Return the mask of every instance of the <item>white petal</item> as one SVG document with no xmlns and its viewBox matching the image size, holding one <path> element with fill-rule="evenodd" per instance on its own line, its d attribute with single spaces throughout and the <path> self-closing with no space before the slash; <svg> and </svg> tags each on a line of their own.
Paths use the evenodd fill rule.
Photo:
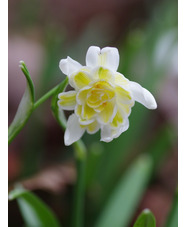
<svg viewBox="0 0 186 227">
<path fill-rule="evenodd" d="M 93 68 L 97 66 L 102 66 L 111 70 L 115 72 L 117 70 L 119 63 L 119 56 L 118 49 L 113 47 L 106 47 L 100 50 L 100 48 L 95 46 L 90 46 L 88 50 L 86 56 L 86 65 Z"/>
<path fill-rule="evenodd" d="M 87 95 L 91 87 L 87 86 L 83 88 L 77 93 L 76 100 L 77 98 L 77 103 L 80 105 L 84 105 L 86 103 Z"/>
<path fill-rule="evenodd" d="M 125 119 L 123 124 L 116 128 L 114 128 L 109 125 L 103 125 L 101 129 L 101 141 L 108 142 L 112 141 L 113 139 L 118 137 L 125 131 L 129 128 L 129 121 L 127 117 L 126 119 Z"/>
<path fill-rule="evenodd" d="M 125 118 L 124 121 L 125 122 L 121 125 L 115 130 L 114 129 L 113 135 L 114 133 L 113 137 L 116 138 L 120 136 L 121 134 L 122 133 L 128 129 L 129 127 L 129 122 L 128 118 Z"/>
<path fill-rule="evenodd" d="M 112 141 L 113 140 L 112 133 L 112 129 L 110 125 L 103 125 L 101 128 L 101 141 L 108 142 Z"/>
<path fill-rule="evenodd" d="M 124 75 L 118 72 L 116 72 L 114 76 L 115 78 L 115 84 L 124 88 L 124 90 L 127 85 L 128 85 L 129 81 Z"/>
<path fill-rule="evenodd" d="M 65 58 L 67 59 L 61 59 L 59 65 L 59 66 L 61 70 L 65 75 L 69 76 L 73 73 L 77 71 L 81 68 L 82 68 L 82 65 L 76 61 L 69 57 Z"/>
<path fill-rule="evenodd" d="M 64 137 L 64 141 L 66 146 L 68 146 L 75 142 L 75 141 L 79 140 L 85 131 L 85 128 L 82 128 L 79 123 L 78 118 L 75 114 L 71 114 L 67 122 L 67 126 Z"/>
<path fill-rule="evenodd" d="M 135 82 L 131 81 L 129 83 L 129 90 L 130 88 L 132 98 L 136 101 L 144 105 L 146 108 L 151 109 L 155 109 L 157 108 L 157 104 L 154 97 L 153 96 L 148 90 L 142 87 L 142 86 Z"/>
<path fill-rule="evenodd" d="M 89 48 L 86 55 L 86 64 L 88 67 L 92 67 L 93 68 L 97 66 L 98 66 L 98 62 L 100 53 L 100 48 L 96 46 L 93 46 L 89 47 Z"/>
<path fill-rule="evenodd" d="M 105 67 L 113 71 L 117 71 L 119 64 L 119 53 L 117 48 L 111 47 L 106 47 L 101 50 L 101 55 L 103 55 L 103 59 L 105 58 L 105 61 L 103 60 L 103 63 Z"/>
<path fill-rule="evenodd" d="M 84 120 L 80 118 L 78 119 L 80 124 L 83 125 L 87 126 L 88 125 L 94 122 L 95 120 L 94 119 L 86 120 L 87 119 Z"/>
</svg>

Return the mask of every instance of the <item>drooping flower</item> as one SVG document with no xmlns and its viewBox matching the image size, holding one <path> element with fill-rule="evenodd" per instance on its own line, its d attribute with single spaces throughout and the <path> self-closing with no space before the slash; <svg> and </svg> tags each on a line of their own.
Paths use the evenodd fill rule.
<svg viewBox="0 0 186 227">
<path fill-rule="evenodd" d="M 117 48 L 111 47 L 100 48 L 92 45 L 88 50 L 86 56 L 86 66 L 83 66 L 69 57 L 60 61 L 59 66 L 62 72 L 67 75 L 69 79 L 69 83 L 74 90 L 60 93 L 58 97 L 59 98 L 58 107 L 64 110 L 74 110 L 74 113 L 68 118 L 66 131 L 65 132 L 65 145 L 69 145 L 78 140 L 79 140 L 86 130 L 90 134 L 95 134 L 100 128 L 101 132 L 101 141 L 110 142 L 115 138 L 119 137 L 121 133 L 127 130 L 129 126 L 129 122 L 128 118 L 131 112 L 131 109 L 136 101 L 142 104 L 149 109 L 156 109 L 157 107 L 156 101 L 151 93 L 136 82 L 130 81 L 117 71 L 119 63 L 119 54 Z"/>
</svg>

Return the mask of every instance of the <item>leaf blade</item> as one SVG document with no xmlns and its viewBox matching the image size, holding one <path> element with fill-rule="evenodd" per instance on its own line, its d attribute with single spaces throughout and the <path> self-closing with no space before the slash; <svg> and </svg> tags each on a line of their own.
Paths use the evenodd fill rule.
<svg viewBox="0 0 186 227">
<path fill-rule="evenodd" d="M 60 227 L 60 225 L 57 219 L 54 214 L 46 204 L 35 195 L 32 193 L 23 189 L 24 188 L 17 187 L 17 188 L 10 192 L 9 197 L 10 200 L 17 199 L 18 205 L 20 209 L 20 211 L 22 215 L 26 225 L 31 227 L 35 226 L 46 227 L 54 226 L 52 227 Z"/>
<path fill-rule="evenodd" d="M 134 214 L 136 206 L 137 206 L 142 195 L 146 187 L 148 180 L 149 180 L 152 167 L 152 161 L 149 156 L 145 156 L 139 158 L 129 169 L 124 175 L 114 191 L 105 209 L 95 225 L 97 227 L 113 227 L 111 226 L 120 227 L 124 227 L 128 226 L 128 225 L 131 220 L 133 214 Z"/>
<path fill-rule="evenodd" d="M 177 190 L 174 196 L 172 207 L 168 217 L 167 220 L 165 227 L 177 227 L 178 225 L 178 192 Z"/>
<path fill-rule="evenodd" d="M 10 144 L 11 142 L 14 138 L 24 126 L 27 121 L 29 118 L 32 112 L 34 103 L 34 86 L 28 70 L 24 62 L 21 61 L 20 63 L 20 67 L 22 71 L 26 78 L 27 84 L 24 94 L 21 100 L 14 118 L 8 130 L 8 143 Z"/>
<path fill-rule="evenodd" d="M 141 214 L 138 217 L 133 227 L 156 227 L 156 222 L 155 218 L 153 214 L 149 209 L 144 209 L 146 210 L 143 210 Z"/>
</svg>

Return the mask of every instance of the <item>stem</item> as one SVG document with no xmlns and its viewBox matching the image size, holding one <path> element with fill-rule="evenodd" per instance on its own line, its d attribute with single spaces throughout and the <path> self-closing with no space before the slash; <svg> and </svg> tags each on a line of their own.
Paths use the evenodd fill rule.
<svg viewBox="0 0 186 227">
<path fill-rule="evenodd" d="M 65 80 L 64 80 L 59 84 L 49 91 L 44 95 L 36 102 L 34 103 L 33 110 L 34 110 L 45 101 L 51 96 L 54 95 L 62 84 L 64 85 L 64 89 L 68 83 L 68 77 L 66 77 Z"/>
<path fill-rule="evenodd" d="M 80 140 L 73 144 L 74 146 L 76 158 L 77 177 L 77 179 L 74 194 L 74 201 L 72 217 L 72 227 L 83 227 L 84 223 L 84 199 L 85 183 L 86 157 L 86 149 L 82 141 Z"/>
<path fill-rule="evenodd" d="M 49 91 L 44 95 L 36 102 L 34 103 L 33 110 L 34 110 L 45 101 L 56 92 L 59 86 L 58 84 L 57 86 L 56 86 L 52 89 Z"/>
</svg>

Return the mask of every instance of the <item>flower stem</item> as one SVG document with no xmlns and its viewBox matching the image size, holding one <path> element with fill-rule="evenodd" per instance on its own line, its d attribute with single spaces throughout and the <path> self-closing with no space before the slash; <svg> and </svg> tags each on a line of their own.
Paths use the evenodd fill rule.
<svg viewBox="0 0 186 227">
<path fill-rule="evenodd" d="M 83 227 L 84 223 L 84 199 L 85 183 L 86 157 L 86 148 L 82 141 L 80 140 L 73 144 L 75 152 L 76 159 L 77 177 L 74 194 L 74 200 L 72 218 L 72 227 Z"/>
<path fill-rule="evenodd" d="M 54 87 L 54 88 L 49 91 L 44 95 L 36 102 L 34 103 L 33 110 L 34 110 L 45 101 L 51 96 L 56 93 L 56 92 L 58 89 L 60 85 L 60 84 Z M 66 79 L 60 83 L 64 83 L 67 84 L 68 83 L 68 79 L 66 76 Z"/>
</svg>

